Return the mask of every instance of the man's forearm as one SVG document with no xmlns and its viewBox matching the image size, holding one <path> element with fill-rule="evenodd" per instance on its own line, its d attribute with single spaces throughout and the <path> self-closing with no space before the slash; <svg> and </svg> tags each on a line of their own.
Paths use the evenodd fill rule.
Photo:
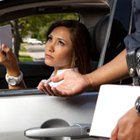
<svg viewBox="0 0 140 140">
<path fill-rule="evenodd" d="M 87 76 L 90 80 L 90 87 L 91 87 L 95 88 L 93 87 L 100 86 L 102 84 L 114 82 L 127 76 L 128 76 L 128 73 L 126 59 L 126 50 L 123 50 L 120 54 L 111 61 L 100 68 L 96 70 L 89 74 L 87 74 Z"/>
</svg>

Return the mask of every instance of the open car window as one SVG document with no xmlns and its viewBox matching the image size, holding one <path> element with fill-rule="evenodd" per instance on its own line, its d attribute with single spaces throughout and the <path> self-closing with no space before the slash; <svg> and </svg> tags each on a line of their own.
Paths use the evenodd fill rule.
<svg viewBox="0 0 140 140">
<path fill-rule="evenodd" d="M 1 24 L 1 26 L 6 24 L 10 24 L 12 27 L 12 48 L 13 52 L 18 53 L 17 55 L 19 63 L 20 62 L 29 62 L 44 61 L 44 48 L 46 41 L 46 34 L 49 27 L 52 23 L 58 20 L 68 19 L 79 20 L 78 14 L 76 13 L 70 13 L 72 14 L 64 13 L 59 13 L 55 14 L 52 14 L 36 15 L 28 17 L 24 17 L 16 19 L 11 20 L 7 22 Z M 17 33 L 14 33 L 15 32 Z"/>
<path fill-rule="evenodd" d="M 12 31 L 19 30 L 13 36 L 13 50 L 18 57 L 20 70 L 22 71 L 24 76 L 24 80 L 28 88 L 36 88 L 39 82 L 43 79 L 48 79 L 53 71 L 53 67 L 49 67 L 44 64 L 44 48 L 46 40 L 45 35 L 48 28 L 51 23 L 57 20 L 62 19 L 73 19 L 78 20 L 83 23 L 89 28 L 94 27 L 98 20 L 108 14 L 110 10 L 109 4 L 107 0 L 97 0 L 81 1 L 77 0 L 77 1 L 73 0 L 71 1 L 67 0 L 55 1 L 48 1 L 50 0 L 44 1 L 45 0 L 37 1 L 39 0 L 33 1 L 21 1 L 19 2 L 11 0 L 10 3 L 5 0 L 0 2 L 0 25 L 10 24 L 17 25 L 12 27 Z M 6 71 L 4 67 L 0 64 L 0 69 L 1 73 L 0 78 L 0 89 L 8 89 L 7 84 L 5 78 Z M 16 44 L 20 42 L 20 47 L 16 47 Z"/>
</svg>

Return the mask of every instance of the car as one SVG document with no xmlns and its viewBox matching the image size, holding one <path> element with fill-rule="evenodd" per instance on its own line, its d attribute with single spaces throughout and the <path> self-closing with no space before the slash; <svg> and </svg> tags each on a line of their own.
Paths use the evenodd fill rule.
<svg viewBox="0 0 140 140">
<path fill-rule="evenodd" d="M 43 42 L 35 38 L 28 38 L 28 42 L 27 40 L 28 44 L 35 45 L 35 44 L 38 45 L 38 44 L 41 45 L 43 44 Z"/>
<path fill-rule="evenodd" d="M 99 138 L 90 137 L 89 134 L 91 124 L 98 95 L 99 90 L 92 92 L 87 92 L 77 96 L 73 97 L 59 97 L 49 96 L 36 89 L 37 86 L 40 81 L 45 78 L 48 79 L 52 72 L 53 68 L 46 66 L 43 61 L 38 62 L 19 62 L 20 68 L 24 75 L 24 79 L 28 89 L 8 89 L 7 84 L 5 80 L 5 76 L 6 72 L 4 67 L 0 64 L 0 69 L 1 73 L 0 78 L 0 125 L 0 140 L 31 140 L 35 139 L 50 140 L 85 140 L 91 139 L 96 140 Z M 18 1 L 12 0 L 2 0 L 0 3 L 0 23 L 2 24 L 11 20 L 16 20 L 22 17 L 28 17 L 26 16 L 60 13 L 76 13 L 79 18 L 78 20 L 86 25 L 90 33 L 92 41 L 92 47 L 90 51 L 91 53 L 91 63 L 93 70 L 98 68 L 112 59 L 122 50 L 124 49 L 123 40 L 127 34 L 129 30 L 129 20 L 131 8 L 131 0 L 61 0 L 22 0 Z M 101 140 L 105 140 L 102 137 Z"/>
</svg>

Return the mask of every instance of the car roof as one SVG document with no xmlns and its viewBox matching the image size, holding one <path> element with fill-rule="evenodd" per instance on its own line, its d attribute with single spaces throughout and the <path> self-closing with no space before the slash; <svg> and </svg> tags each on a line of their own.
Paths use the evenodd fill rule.
<svg viewBox="0 0 140 140">
<path fill-rule="evenodd" d="M 21 17 L 33 15 L 37 15 L 49 13 L 68 13 L 72 12 L 81 13 L 92 13 L 96 11 L 103 13 L 108 13 L 110 10 L 110 3 L 114 0 L 107 1 L 109 0 L 19 0 L 1 0 L 0 3 L 0 23 L 13 19 L 19 18 Z M 86 8 L 87 7 L 89 8 Z"/>
</svg>

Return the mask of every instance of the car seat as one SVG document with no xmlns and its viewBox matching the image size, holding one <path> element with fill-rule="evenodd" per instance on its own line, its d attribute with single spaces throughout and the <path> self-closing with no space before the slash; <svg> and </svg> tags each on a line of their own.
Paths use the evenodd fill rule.
<svg viewBox="0 0 140 140">
<path fill-rule="evenodd" d="M 106 17 L 101 18 L 94 27 L 89 28 L 89 30 L 91 38 L 91 58 L 95 65 L 97 66 L 93 66 L 97 68 L 98 62 L 99 61 L 101 52 L 104 45 L 103 45 L 105 41 L 106 34 L 109 20 L 109 16 L 104 16 Z M 105 54 L 105 59 L 104 63 L 106 63 L 110 61 L 111 60 L 125 48 L 123 41 L 124 38 L 127 34 L 127 32 L 119 20 L 114 19 L 112 25 L 111 33 L 107 48 L 106 55 Z"/>
</svg>

